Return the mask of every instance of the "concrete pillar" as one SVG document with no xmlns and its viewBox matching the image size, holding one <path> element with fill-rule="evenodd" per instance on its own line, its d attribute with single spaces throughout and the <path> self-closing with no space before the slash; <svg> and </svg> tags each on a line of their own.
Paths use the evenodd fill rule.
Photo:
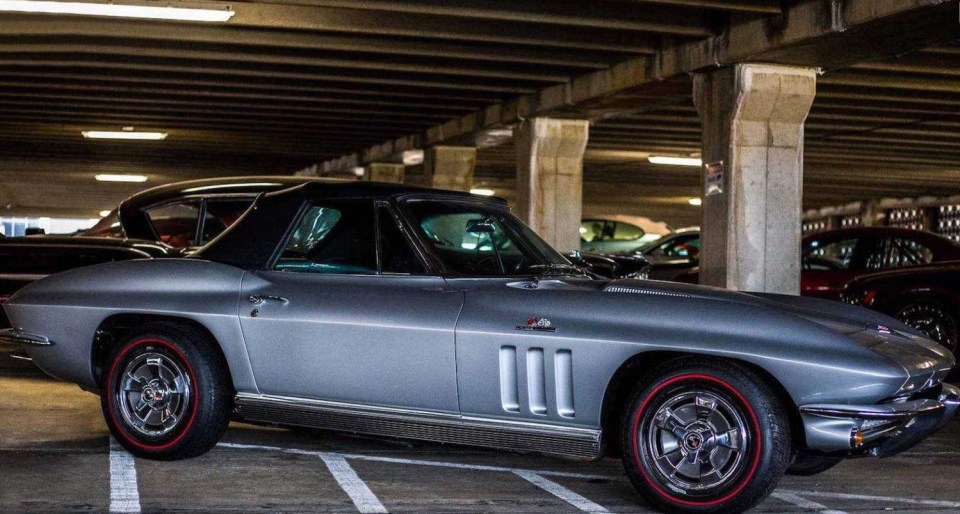
<svg viewBox="0 0 960 514">
<path fill-rule="evenodd" d="M 472 188 L 474 172 L 476 161 L 476 147 L 436 146 L 424 150 L 424 171 L 426 182 L 426 187 L 457 191 L 468 191 Z"/>
<path fill-rule="evenodd" d="M 366 166 L 366 174 L 367 180 L 377 182 L 398 183 L 403 183 L 405 172 L 405 165 L 400 163 L 371 163 Z"/>
<path fill-rule="evenodd" d="M 551 245 L 562 252 L 578 250 L 580 246 L 580 229 L 582 210 L 583 160 L 589 133 L 589 121 L 579 120 L 532 118 L 522 123 L 516 137 L 517 163 L 517 213 L 523 220 Z"/>
<path fill-rule="evenodd" d="M 803 151 L 804 124 L 815 95 L 816 73 L 815 69 L 753 64 L 741 64 L 694 76 L 694 97 L 703 125 L 703 169 L 702 238 L 700 256 L 700 281 L 704 284 L 739 290 L 799 294 Z"/>
</svg>

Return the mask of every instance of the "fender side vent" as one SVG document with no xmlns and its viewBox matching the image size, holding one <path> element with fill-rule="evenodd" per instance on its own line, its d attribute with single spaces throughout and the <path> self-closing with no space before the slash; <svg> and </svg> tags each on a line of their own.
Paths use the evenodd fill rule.
<svg viewBox="0 0 960 514">
<path fill-rule="evenodd" d="M 612 286 L 604 289 L 604 292 L 620 293 L 641 294 L 675 297 L 686 298 L 691 298 L 691 296 L 686 294 L 640 288 L 617 286 Z"/>
</svg>

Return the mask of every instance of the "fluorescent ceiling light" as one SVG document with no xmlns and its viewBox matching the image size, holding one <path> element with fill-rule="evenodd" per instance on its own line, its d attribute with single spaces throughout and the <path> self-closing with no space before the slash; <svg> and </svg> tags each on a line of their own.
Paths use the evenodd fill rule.
<svg viewBox="0 0 960 514">
<path fill-rule="evenodd" d="M 663 156 L 652 156 L 647 159 L 652 164 L 664 165 L 681 166 L 699 167 L 703 165 L 702 160 L 698 158 L 670 157 Z"/>
<path fill-rule="evenodd" d="M 205 22 L 226 22 L 236 13 L 227 7 L 213 8 L 184 7 L 188 3 L 170 2 L 162 5 L 131 2 L 127 5 L 107 3 L 34 0 L 0 0 L 0 11 L 11 12 L 99 16 L 169 20 Z"/>
<path fill-rule="evenodd" d="M 491 189 L 479 188 L 470 189 L 470 193 L 473 194 L 483 196 L 495 196 L 495 191 Z"/>
<path fill-rule="evenodd" d="M 700 198 L 690 198 L 688 201 L 689 204 L 693 206 L 701 206 L 702 204 L 702 199 Z"/>
<path fill-rule="evenodd" d="M 94 176 L 97 181 L 106 182 L 128 182 L 141 183 L 147 181 L 148 177 L 144 175 L 118 174 L 98 174 Z"/>
<path fill-rule="evenodd" d="M 99 212 L 99 216 L 102 218 L 107 216 L 110 215 L 111 211 L 109 210 L 104 210 Z"/>
<path fill-rule="evenodd" d="M 408 151 L 404 151 L 402 155 L 402 161 L 404 165 L 417 165 L 423 163 L 424 159 L 424 150 L 410 150 Z"/>
<path fill-rule="evenodd" d="M 164 140 L 169 134 L 162 132 L 145 132 L 125 131 L 81 131 L 83 137 L 93 139 L 113 139 L 136 140 Z"/>
</svg>

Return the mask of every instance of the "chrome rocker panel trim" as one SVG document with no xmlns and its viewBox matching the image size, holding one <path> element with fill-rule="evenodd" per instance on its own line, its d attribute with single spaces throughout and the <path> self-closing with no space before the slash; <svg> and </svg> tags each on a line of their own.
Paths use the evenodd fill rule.
<svg viewBox="0 0 960 514">
<path fill-rule="evenodd" d="M 411 410 L 366 406 L 336 402 L 244 393 L 236 395 L 237 414 L 245 421 L 279 425 L 299 426 L 344 432 L 510 450 L 541 453 L 585 460 L 595 460 L 601 457 L 601 430 L 475 418 Z"/>
<path fill-rule="evenodd" d="M 55 344 L 47 338 L 43 336 L 32 334 L 25 332 L 22 329 L 14 328 L 0 330 L 0 345 L 4 344 L 18 346 L 24 345 L 33 346 L 51 346 Z"/>
<path fill-rule="evenodd" d="M 868 453 L 875 456 L 884 457 L 892 456 L 911 448 L 923 439 L 943 427 L 960 409 L 960 388 L 950 384 L 942 384 L 942 389 L 935 399 L 922 399 L 904 402 L 862 406 L 850 405 L 809 405 L 800 407 L 801 416 L 805 429 L 808 448 L 815 451 L 853 453 Z M 851 434 L 854 429 L 863 431 L 863 448 L 851 448 Z"/>
</svg>

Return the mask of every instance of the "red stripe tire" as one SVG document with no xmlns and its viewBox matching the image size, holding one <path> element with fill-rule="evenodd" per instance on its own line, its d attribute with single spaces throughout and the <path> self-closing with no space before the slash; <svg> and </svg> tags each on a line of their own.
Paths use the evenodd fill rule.
<svg viewBox="0 0 960 514">
<path fill-rule="evenodd" d="M 101 403 L 105 419 L 112 434 L 119 443 L 136 456 L 161 460 L 176 460 L 200 455 L 214 446 L 226 429 L 233 406 L 233 392 L 227 367 L 219 350 L 207 334 L 189 326 L 163 322 L 144 325 L 113 347 L 103 364 L 104 371 L 101 390 Z"/>
<path fill-rule="evenodd" d="M 635 488 L 653 506 L 668 512 L 713 513 L 743 512 L 765 499 L 775 487 L 790 460 L 791 448 L 789 417 L 784 403 L 760 376 L 747 367 L 732 363 L 685 358 L 670 362 L 653 371 L 637 386 L 621 421 L 621 429 L 624 466 Z"/>
</svg>

